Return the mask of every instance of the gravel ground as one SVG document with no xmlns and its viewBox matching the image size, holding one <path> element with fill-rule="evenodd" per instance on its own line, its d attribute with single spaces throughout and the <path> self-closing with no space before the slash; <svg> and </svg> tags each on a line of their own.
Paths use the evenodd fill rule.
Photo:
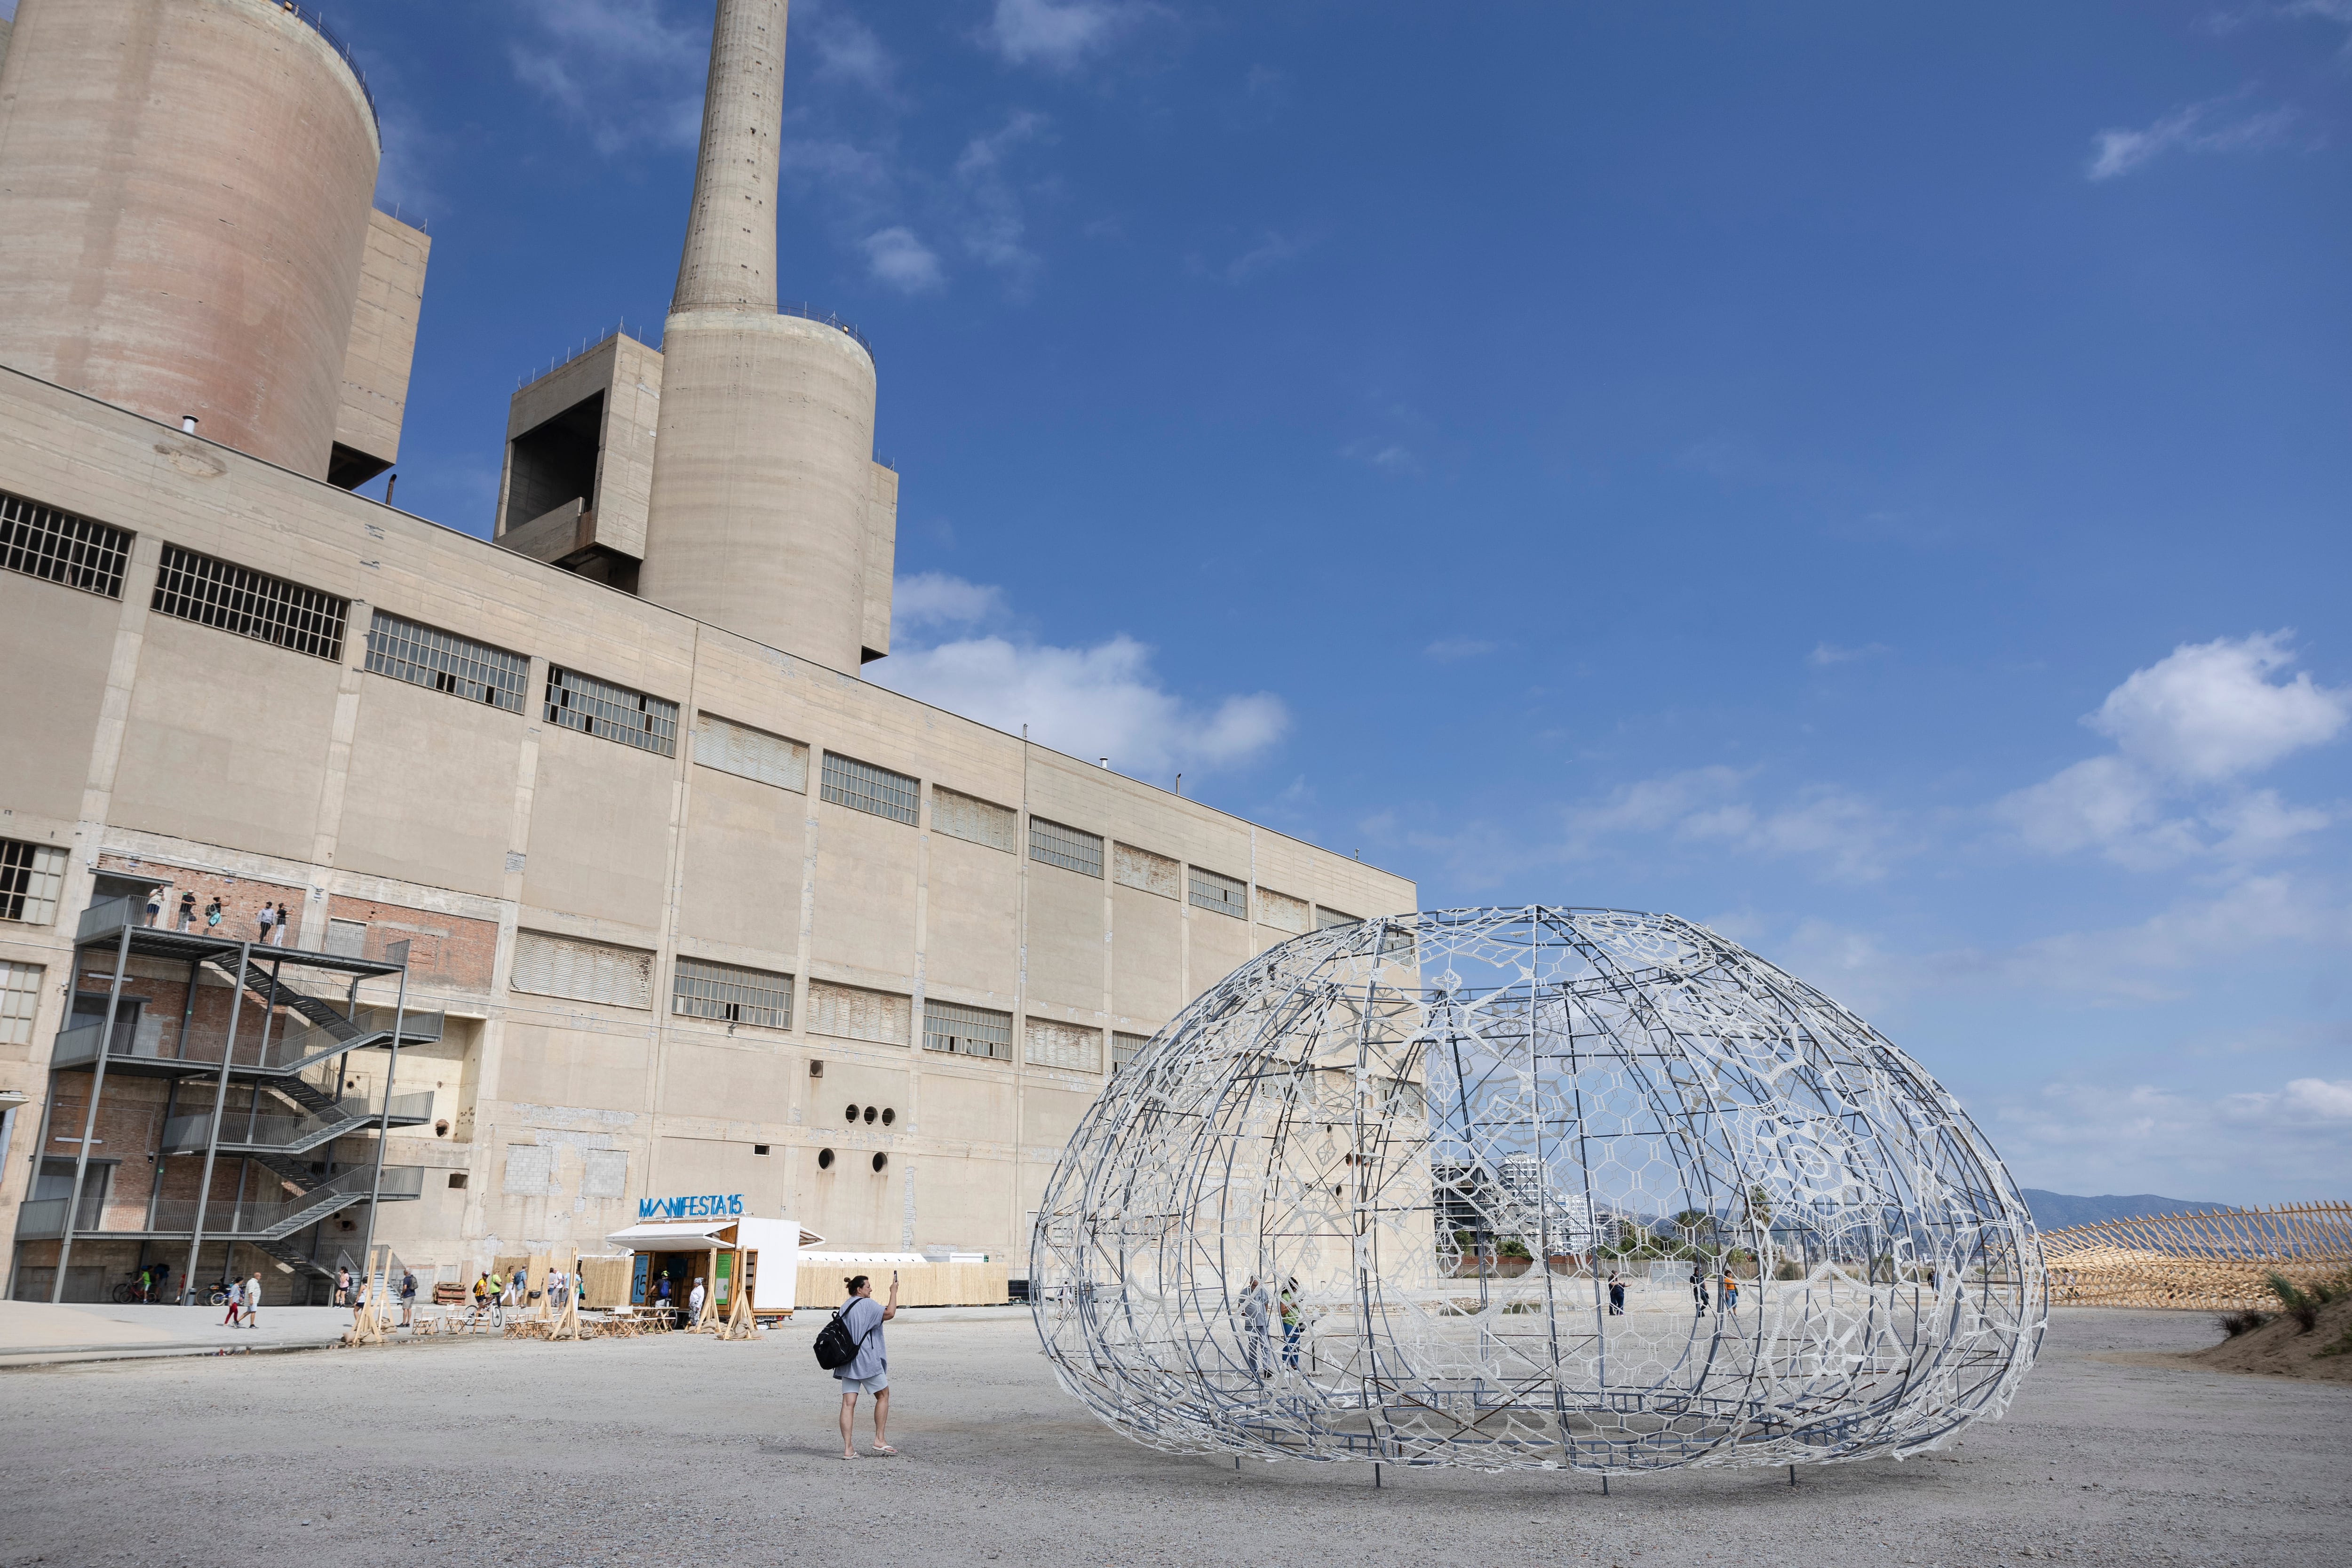
<svg viewBox="0 0 2352 1568">
<path fill-rule="evenodd" d="M 1102 1428 L 1056 1389 L 1025 1321 L 905 1321 L 890 1328 L 898 1458 L 839 1459 L 834 1386 L 807 1352 L 816 1317 L 746 1345 L 687 1336 L 576 1345 L 454 1341 L 363 1350 L 98 1363 L 0 1372 L 0 1462 L 13 1479 L 0 1531 L 0 1564 L 467 1563 L 819 1563 L 836 1568 L 882 1563 L 1457 1563 L 1496 1558 L 1603 1564 L 2002 1564 L 2054 1559 L 2075 1563 L 2341 1565 L 2352 1561 L 2352 1388 L 2156 1363 L 2143 1352 L 2201 1349 L 2213 1336 L 2199 1315 L 2081 1310 L 2060 1313 L 2016 1408 L 1942 1456 L 1800 1471 L 1705 1471 L 1618 1480 L 1606 1499 L 1591 1479 L 1550 1475 L 1495 1477 L 1387 1468 L 1378 1492 L 1367 1465 L 1273 1465 L 1156 1455 Z"/>
</svg>

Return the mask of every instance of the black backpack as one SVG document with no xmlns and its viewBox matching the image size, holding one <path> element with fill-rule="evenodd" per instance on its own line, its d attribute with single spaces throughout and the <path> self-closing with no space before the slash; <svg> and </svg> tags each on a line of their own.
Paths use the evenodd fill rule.
<svg viewBox="0 0 2352 1568">
<path fill-rule="evenodd" d="M 822 1370 L 832 1371 L 851 1363 L 861 1351 L 865 1337 L 870 1337 L 873 1330 L 853 1342 L 843 1318 L 844 1309 L 835 1309 L 831 1319 L 816 1337 L 814 1346 L 816 1360 Z"/>
</svg>

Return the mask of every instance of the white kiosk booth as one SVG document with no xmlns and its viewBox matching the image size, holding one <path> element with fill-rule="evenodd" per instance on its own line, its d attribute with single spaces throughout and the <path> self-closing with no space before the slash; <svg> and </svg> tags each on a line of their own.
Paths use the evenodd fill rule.
<svg viewBox="0 0 2352 1568">
<path fill-rule="evenodd" d="M 721 1320 L 733 1313 L 739 1294 L 748 1294 L 754 1317 L 777 1321 L 792 1316 L 801 1247 L 822 1243 L 824 1238 L 790 1219 L 768 1219 L 738 1214 L 693 1218 L 649 1218 L 607 1236 L 607 1244 L 632 1253 L 627 1300 L 634 1310 L 670 1309 L 683 1317 L 696 1280 L 705 1284 L 705 1315 Z"/>
</svg>

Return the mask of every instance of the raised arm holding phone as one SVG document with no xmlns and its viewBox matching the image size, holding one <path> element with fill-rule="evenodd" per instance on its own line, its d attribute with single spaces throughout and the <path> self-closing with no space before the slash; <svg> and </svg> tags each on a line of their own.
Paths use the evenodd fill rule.
<svg viewBox="0 0 2352 1568">
<path fill-rule="evenodd" d="M 855 1408 L 860 1392 L 874 1395 L 874 1440 L 871 1452 L 877 1456 L 894 1457 L 898 1451 L 887 1442 L 887 1354 L 882 1325 L 897 1314 L 898 1281 L 894 1270 L 887 1306 L 873 1300 L 870 1279 L 863 1274 L 847 1279 L 848 1299 L 840 1311 L 840 1322 L 856 1349 L 853 1358 L 832 1371 L 843 1386 L 839 1419 L 845 1460 L 856 1458 L 854 1438 Z"/>
</svg>

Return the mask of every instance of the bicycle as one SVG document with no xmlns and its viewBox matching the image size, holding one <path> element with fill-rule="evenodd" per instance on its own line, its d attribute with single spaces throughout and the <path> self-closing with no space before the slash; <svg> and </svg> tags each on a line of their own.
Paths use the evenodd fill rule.
<svg viewBox="0 0 2352 1568">
<path fill-rule="evenodd" d="M 152 1287 L 142 1287 L 135 1274 L 113 1285 L 110 1293 L 110 1300 L 116 1304 L 150 1304 L 159 1300 Z"/>
</svg>

